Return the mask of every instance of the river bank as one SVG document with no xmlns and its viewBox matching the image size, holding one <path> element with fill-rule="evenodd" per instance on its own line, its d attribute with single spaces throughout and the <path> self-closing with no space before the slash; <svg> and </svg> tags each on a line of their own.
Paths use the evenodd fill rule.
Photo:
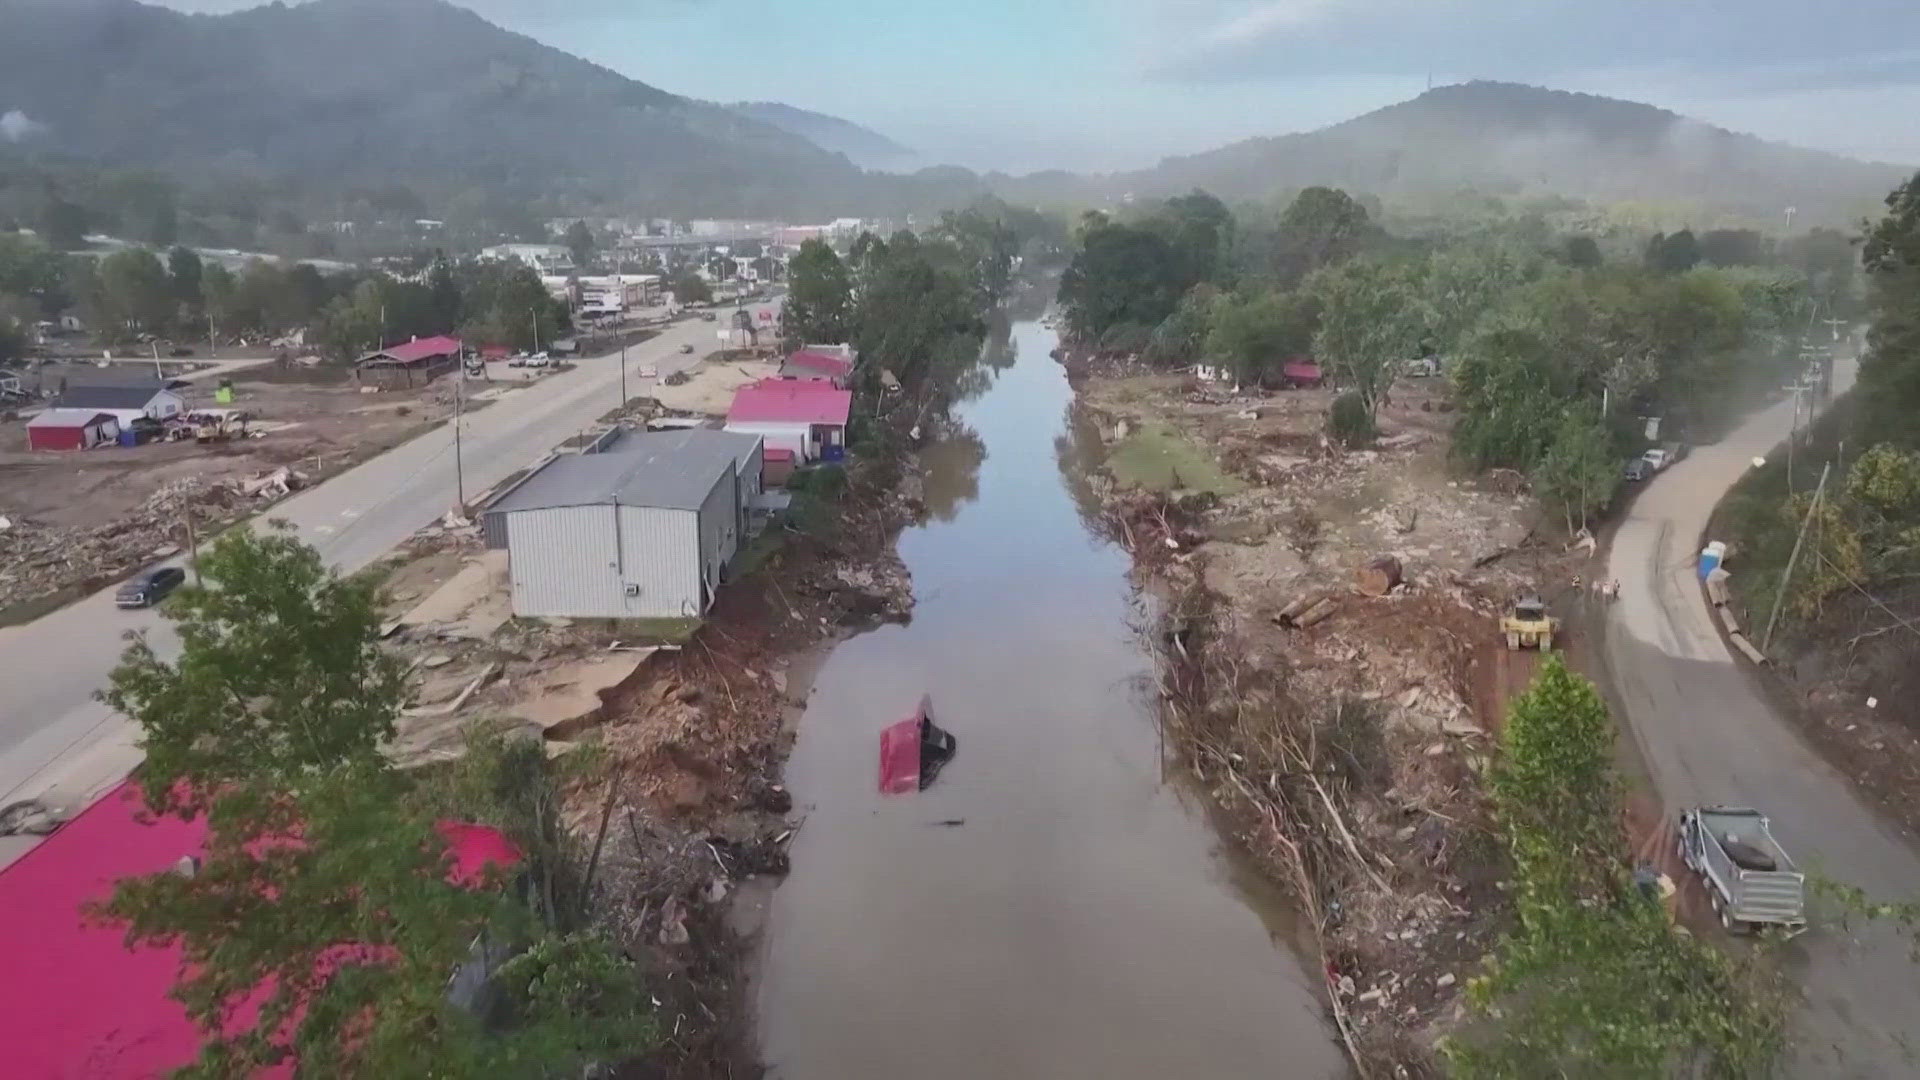
<svg viewBox="0 0 1920 1080">
<path fill-rule="evenodd" d="M 1419 1075 L 1431 1070 L 1435 1044 L 1464 1014 L 1461 993 L 1509 919 L 1505 857 L 1491 823 L 1483 781 L 1505 700 L 1529 682 L 1536 654 L 1507 651 L 1497 630 L 1500 613 L 1518 595 L 1562 593 L 1585 558 L 1536 542 L 1532 503 L 1518 477 L 1463 478 L 1446 463 L 1451 404 L 1440 380 L 1403 380 L 1379 418 L 1383 436 L 1371 450 L 1344 450 L 1324 436 L 1329 391 L 1236 394 L 1221 385 L 1063 353 L 1075 387 L 1077 426 L 1091 434 L 1095 503 L 1108 531 L 1131 552 L 1135 580 L 1161 601 L 1157 625 L 1158 681 L 1169 741 L 1221 808 L 1241 845 L 1299 904 L 1325 975 L 1323 994 L 1349 1054 L 1363 1075 Z"/>
</svg>

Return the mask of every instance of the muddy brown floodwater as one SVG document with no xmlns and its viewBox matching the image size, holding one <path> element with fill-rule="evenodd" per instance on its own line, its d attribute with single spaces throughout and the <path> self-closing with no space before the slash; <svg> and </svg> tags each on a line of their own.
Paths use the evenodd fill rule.
<svg viewBox="0 0 1920 1080">
<path fill-rule="evenodd" d="M 883 628 L 840 644 L 819 672 L 787 774 L 805 824 L 793 843 L 793 871 L 771 900 L 755 990 L 763 1058 L 779 1080 L 1242 1077 L 1322 1078 L 1346 1074 L 1309 973 L 1292 949 L 1285 902 L 1241 869 L 1197 798 L 1163 767 L 1150 681 L 1151 661 L 1133 629 L 1140 617 L 1127 580 L 1128 557 L 1082 524 L 1060 440 L 1072 394 L 1050 352 L 1054 336 L 1035 321 L 1014 324 L 1018 361 L 960 412 L 986 449 L 931 454 L 927 489 L 935 520 L 900 539 L 918 599 L 911 625 Z M 927 792 L 885 799 L 875 791 L 879 733 L 928 692 L 959 753 Z"/>
</svg>

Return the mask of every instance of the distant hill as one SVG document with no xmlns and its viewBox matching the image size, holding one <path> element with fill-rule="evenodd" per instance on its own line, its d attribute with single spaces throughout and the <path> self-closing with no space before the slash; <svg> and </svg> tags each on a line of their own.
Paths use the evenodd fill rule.
<svg viewBox="0 0 1920 1080">
<path fill-rule="evenodd" d="M 128 0 L 0 0 L 0 114 L 17 114 L 35 126 L 15 148 L 124 165 L 151 165 L 184 176 L 250 176 L 277 183 L 331 185 L 407 183 L 443 199 L 467 193 L 508 193 L 582 205 L 653 205 L 662 213 L 761 215 L 811 208 L 838 210 L 862 180 L 858 167 L 796 134 L 731 109 L 674 95 L 495 26 L 443 0 L 317 0 L 291 7 L 278 4 L 226 15 L 189 15 Z"/>
<path fill-rule="evenodd" d="M 771 102 L 739 102 L 727 107 L 734 112 L 759 122 L 769 124 L 806 139 L 825 150 L 843 155 L 862 168 L 897 172 L 909 170 L 919 162 L 917 153 L 881 133 L 838 117 Z"/>
<path fill-rule="evenodd" d="M 1602 203 L 1629 201 L 1678 202 L 1772 216 L 1793 205 L 1808 219 L 1850 219 L 1897 184 L 1911 170 L 1778 144 L 1713 126 L 1652 106 L 1604 97 L 1498 82 L 1475 82 L 1433 89 L 1413 99 L 1313 132 L 1247 140 L 1206 153 L 1167 159 L 1152 169 L 1110 177 L 1110 187 L 1145 195 L 1166 195 L 1201 187 L 1225 198 L 1265 198 L 1284 190 L 1321 183 L 1385 196 L 1466 188 L 1509 193 L 1547 192 Z"/>
</svg>

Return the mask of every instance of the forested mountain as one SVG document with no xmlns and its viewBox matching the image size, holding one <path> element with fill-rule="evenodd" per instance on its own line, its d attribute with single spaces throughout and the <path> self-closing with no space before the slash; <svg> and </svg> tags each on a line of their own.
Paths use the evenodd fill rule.
<svg viewBox="0 0 1920 1080">
<path fill-rule="evenodd" d="M 1602 203 L 1629 201 L 1675 202 L 1773 216 L 1794 205 L 1809 219 L 1857 219 L 1904 177 L 1904 169 L 1768 142 L 1635 102 L 1506 83 L 1475 82 L 1432 89 L 1413 99 L 1313 132 L 1252 139 L 1204 153 L 1165 160 L 1155 168 L 1113 178 L 1120 186 L 1137 194 L 1176 194 L 1199 186 L 1224 198 L 1267 198 L 1278 192 L 1321 184 L 1384 196 L 1470 188 L 1492 193 L 1550 193 Z"/>
<path fill-rule="evenodd" d="M 844 119 L 775 102 L 740 102 L 727 107 L 736 113 L 800 136 L 828 151 L 842 154 L 855 164 L 868 169 L 898 171 L 912 167 L 919 158 L 916 152 L 881 133 Z"/>
<path fill-rule="evenodd" d="M 1020 204 L 1080 205 L 1206 189 L 1227 199 L 1267 200 L 1315 184 L 1388 197 L 1417 193 L 1554 194 L 1601 203 L 1635 201 L 1771 216 L 1796 205 L 1806 221 L 1855 221 L 1901 178 L 1902 170 L 1762 141 L 1641 104 L 1509 84 L 1477 83 L 1446 87 L 1319 131 L 1253 139 L 1134 172 L 1090 177 L 1057 172 L 1015 178 L 945 166 L 898 176 L 861 168 L 908 168 L 913 152 L 849 121 L 773 103 L 720 105 L 672 94 L 502 29 L 445 0 L 313 0 L 222 15 L 189 15 L 131 0 L 0 0 L 0 183 L 39 162 L 74 168 L 153 169 L 192 189 L 295 207 L 310 219 L 336 216 L 355 204 L 419 205 L 422 215 L 466 219 L 610 211 L 682 216 L 808 217 L 937 213 L 992 191 Z"/>
<path fill-rule="evenodd" d="M 502 29 L 444 0 L 317 0 L 296 6 L 272 5 L 228 15 L 189 15 L 128 0 L 0 0 L 0 112 L 22 116 L 16 150 L 163 169 L 187 180 L 244 176 L 273 182 L 292 177 L 318 185 L 406 183 L 434 201 L 532 194 L 589 205 L 656 204 L 663 212 L 765 214 L 832 202 L 860 179 L 859 169 L 802 137 L 721 106 L 676 96 Z"/>
</svg>

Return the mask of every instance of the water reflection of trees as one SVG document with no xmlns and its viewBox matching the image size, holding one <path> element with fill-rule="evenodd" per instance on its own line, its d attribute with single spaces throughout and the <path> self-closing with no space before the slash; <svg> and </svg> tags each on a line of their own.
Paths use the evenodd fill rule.
<svg viewBox="0 0 1920 1080">
<path fill-rule="evenodd" d="M 944 522 L 952 521 L 964 505 L 978 500 L 980 471 L 987 457 L 987 448 L 981 436 L 970 427 L 955 422 L 938 440 L 921 451 L 924 479 L 924 499 L 930 518 Z"/>
<path fill-rule="evenodd" d="M 1093 535 L 1106 536 L 1109 528 L 1101 501 L 1095 492 L 1090 479 L 1104 462 L 1104 453 L 1097 424 L 1088 413 L 1070 402 L 1066 407 L 1061 433 L 1053 439 L 1056 462 L 1083 524 Z"/>
</svg>

